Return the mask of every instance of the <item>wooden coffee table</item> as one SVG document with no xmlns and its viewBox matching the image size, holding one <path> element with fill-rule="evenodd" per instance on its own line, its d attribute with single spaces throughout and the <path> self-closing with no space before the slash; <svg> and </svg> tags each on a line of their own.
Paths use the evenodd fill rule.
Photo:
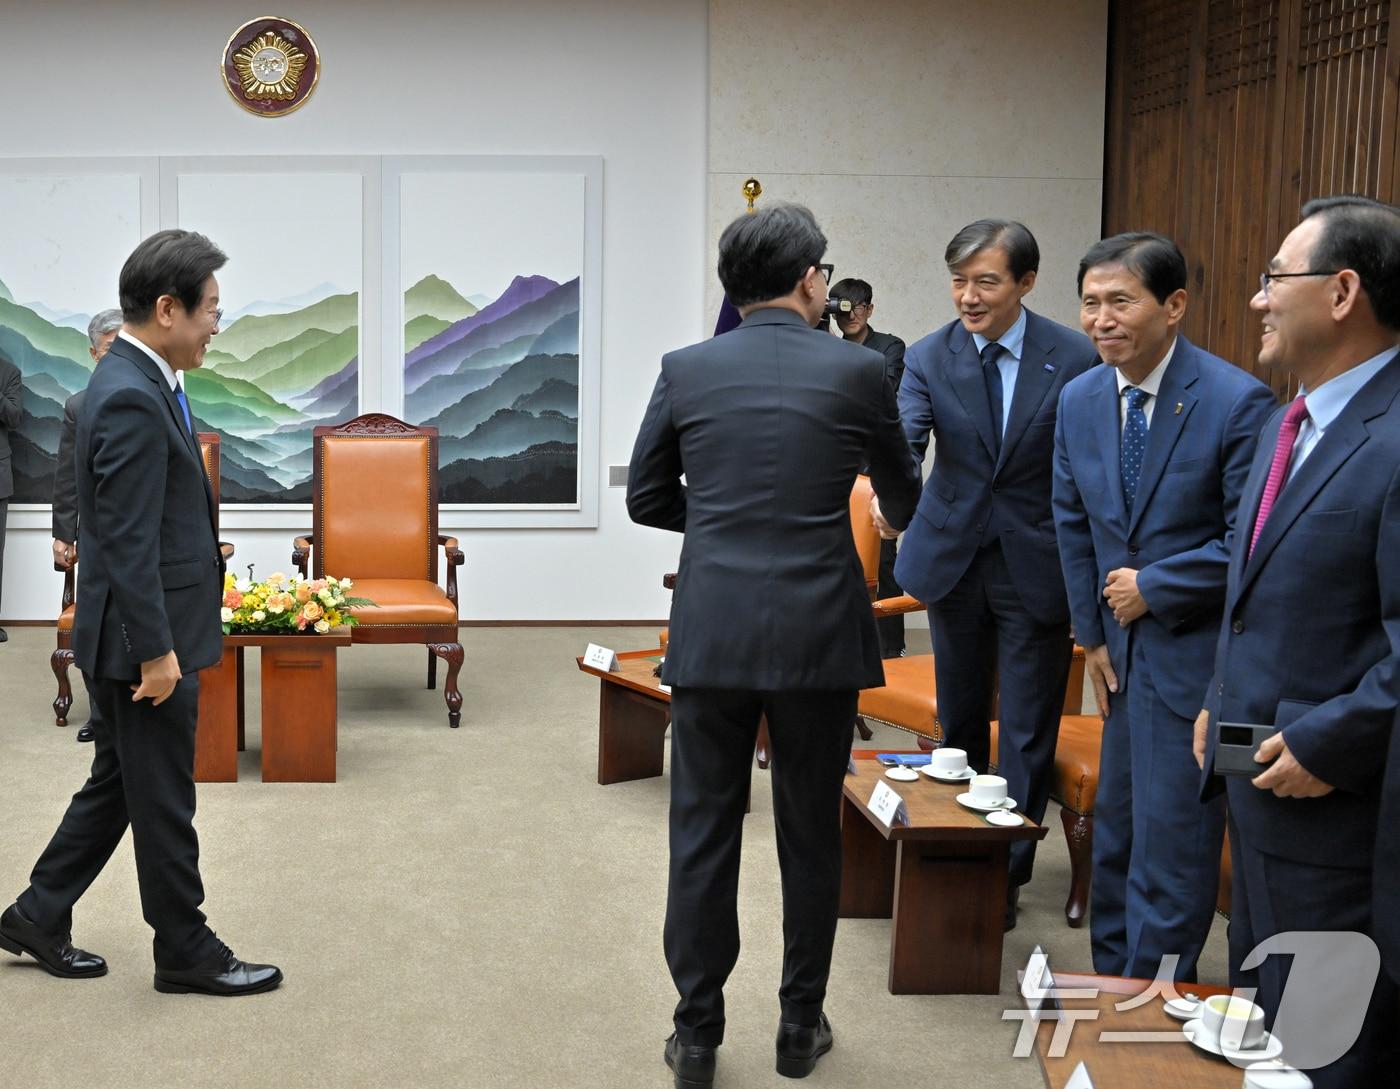
<svg viewBox="0 0 1400 1089">
<path fill-rule="evenodd" d="M 670 694 L 662 690 L 660 679 L 653 674 L 663 651 L 659 648 L 618 653 L 619 672 L 608 673 L 584 664 L 582 657 L 576 658 L 579 670 L 600 678 L 600 702 L 597 782 L 602 785 L 660 776 L 664 767 L 664 737 L 670 721 Z"/>
<path fill-rule="evenodd" d="M 842 918 L 892 918 L 889 989 L 892 994 L 994 994 L 999 992 L 1010 846 L 1015 841 L 1043 839 L 1047 829 L 1028 821 L 1015 829 L 990 826 L 980 813 L 962 807 L 954 799 L 968 787 L 938 783 L 922 775 L 913 783 L 887 780 L 873 750 L 857 750 L 854 754 L 856 771 L 845 776 L 842 806 L 843 867 L 840 912 Z M 866 806 L 878 782 L 884 782 L 905 800 L 910 826 L 886 827 Z"/>
<path fill-rule="evenodd" d="M 244 746 L 243 651 L 252 646 L 261 651 L 262 775 L 263 782 L 336 782 L 337 716 L 336 650 L 351 643 L 350 627 L 342 627 L 323 634 L 271 635 L 225 635 L 221 662 L 200 672 L 200 697 L 195 758 L 196 782 L 232 782 L 238 779 L 237 754 Z"/>
</svg>

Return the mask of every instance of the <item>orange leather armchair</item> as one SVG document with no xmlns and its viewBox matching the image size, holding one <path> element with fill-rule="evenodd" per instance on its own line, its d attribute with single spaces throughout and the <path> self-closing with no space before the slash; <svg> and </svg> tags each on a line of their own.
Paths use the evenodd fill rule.
<svg viewBox="0 0 1400 1089">
<path fill-rule="evenodd" d="M 462 698 L 457 682 L 464 655 L 459 639 L 456 569 L 464 560 L 456 539 L 438 534 L 438 431 L 431 427 L 415 427 L 385 414 L 367 414 L 337 426 L 318 426 L 313 431 L 313 533 L 296 538 L 292 559 L 303 577 L 351 577 L 353 595 L 372 599 L 377 606 L 353 611 L 358 623 L 352 630 L 352 643 L 423 643 L 428 651 L 427 688 L 435 689 L 437 658 L 448 664 L 444 693 L 451 728 L 460 726 Z M 442 548 L 447 567 L 445 592 L 438 584 L 438 549 Z"/>
<path fill-rule="evenodd" d="M 51 655 L 50 664 L 57 680 L 58 694 L 52 704 L 57 726 L 66 726 L 73 699 L 68 670 L 74 660 L 72 636 L 76 611 L 75 593 L 76 563 L 66 568 L 55 562 L 55 570 L 65 573 L 60 612 L 57 621 L 57 647 Z M 219 438 L 216 433 L 200 432 L 197 437 L 215 504 L 215 526 L 217 531 L 220 490 L 220 453 Z M 234 555 L 234 545 L 220 541 L 219 546 L 226 563 Z"/>
</svg>

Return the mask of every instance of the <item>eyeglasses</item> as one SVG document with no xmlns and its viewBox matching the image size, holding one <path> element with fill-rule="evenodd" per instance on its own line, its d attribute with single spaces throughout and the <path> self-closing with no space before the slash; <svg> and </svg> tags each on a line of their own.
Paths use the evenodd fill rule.
<svg viewBox="0 0 1400 1089">
<path fill-rule="evenodd" d="M 1266 272 L 1260 275 L 1260 289 L 1267 299 L 1270 294 L 1271 281 L 1290 278 L 1326 276 L 1336 275 L 1339 270 L 1313 270 L 1309 271 L 1286 273 L 1274 273 Z"/>
<path fill-rule="evenodd" d="M 213 320 L 214 327 L 217 329 L 220 325 L 224 314 L 224 310 L 220 308 L 211 312 L 211 316 Z"/>
<path fill-rule="evenodd" d="M 814 267 L 819 270 L 828 284 L 831 282 L 831 277 L 834 271 L 834 264 L 818 263 Z"/>
</svg>

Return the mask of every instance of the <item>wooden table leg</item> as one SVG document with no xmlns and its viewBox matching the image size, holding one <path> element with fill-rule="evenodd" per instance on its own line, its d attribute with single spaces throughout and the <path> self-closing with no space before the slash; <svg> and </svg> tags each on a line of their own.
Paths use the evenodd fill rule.
<svg viewBox="0 0 1400 1089">
<path fill-rule="evenodd" d="M 598 760 L 598 783 L 603 785 L 658 776 L 663 773 L 665 731 L 670 719 L 669 705 L 607 681 L 600 681 L 600 702 Z"/>
<path fill-rule="evenodd" d="M 262 779 L 266 782 L 336 782 L 337 715 L 336 647 L 288 635 L 285 642 L 261 647 Z"/>
<path fill-rule="evenodd" d="M 245 714 L 246 692 L 244 678 L 244 653 L 245 647 L 235 647 L 236 661 L 237 687 L 237 750 L 241 752 L 246 750 L 245 733 Z"/>
<path fill-rule="evenodd" d="M 218 663 L 199 672 L 200 685 L 196 734 L 194 775 L 196 782 L 235 782 L 239 779 L 237 754 L 241 730 L 241 678 L 236 657 L 242 653 L 232 648 L 225 648 Z"/>
<path fill-rule="evenodd" d="M 943 843 L 903 840 L 899 842 L 892 928 L 889 991 L 894 994 L 995 994 L 999 991 L 1009 856 L 1008 844 Z"/>
<path fill-rule="evenodd" d="M 842 879 L 839 916 L 847 918 L 890 918 L 893 912 L 896 875 L 897 845 L 880 834 L 861 810 L 843 795 L 841 821 L 842 849 Z"/>
</svg>

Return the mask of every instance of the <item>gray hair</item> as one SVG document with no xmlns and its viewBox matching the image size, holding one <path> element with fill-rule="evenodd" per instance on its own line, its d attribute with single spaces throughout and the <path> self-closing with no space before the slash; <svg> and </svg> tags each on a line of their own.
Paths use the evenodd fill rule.
<svg viewBox="0 0 1400 1089">
<path fill-rule="evenodd" d="M 1014 279 L 1019 282 L 1028 272 L 1038 271 L 1040 253 L 1035 238 L 1024 225 L 1016 221 L 997 219 L 980 219 L 962 228 L 949 243 L 945 252 L 945 262 L 950 271 L 955 271 L 978 252 L 990 248 L 1000 248 L 1005 252 L 1009 269 Z"/>
<path fill-rule="evenodd" d="M 123 315 L 120 309 L 112 308 L 101 311 L 93 317 L 87 328 L 87 333 L 92 347 L 96 347 L 99 339 L 121 328 L 123 321 Z"/>
</svg>

